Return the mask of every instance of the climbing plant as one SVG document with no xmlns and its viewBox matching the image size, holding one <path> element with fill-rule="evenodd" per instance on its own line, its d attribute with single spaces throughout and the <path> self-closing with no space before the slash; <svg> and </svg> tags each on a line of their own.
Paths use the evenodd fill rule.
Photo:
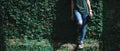
<svg viewBox="0 0 120 51">
<path fill-rule="evenodd" d="M 103 16 L 102 14 L 103 8 L 102 0 L 91 0 L 91 4 L 93 12 L 93 16 L 91 20 L 92 21 L 88 23 L 88 33 L 87 31 L 88 35 L 89 39 L 91 37 L 96 39 L 100 39 L 102 32 L 103 24 L 102 20 Z"/>
<path fill-rule="evenodd" d="M 53 28 L 53 23 L 56 19 L 57 18 L 56 16 L 60 14 L 56 12 L 59 10 L 55 8 L 59 6 L 56 5 L 57 2 L 58 4 L 58 0 L 0 0 L 0 5 L 1 15 L 3 18 L 3 31 L 5 35 L 5 38 L 8 39 L 19 39 L 27 41 L 28 40 L 35 40 L 42 41 L 42 39 L 49 39 L 53 36 L 51 35 L 53 31 L 54 26 Z M 85 37 L 89 38 L 91 37 L 98 38 L 100 37 L 102 30 L 102 0 L 92 0 L 91 5 L 92 3 L 93 15 L 94 15 L 91 21 L 88 26 L 88 33 L 87 31 L 88 35 Z M 65 21 L 65 19 L 61 19 L 61 21 Z M 49 42 L 45 40 L 48 44 Z M 63 2 L 65 3 L 64 0 Z"/>
</svg>

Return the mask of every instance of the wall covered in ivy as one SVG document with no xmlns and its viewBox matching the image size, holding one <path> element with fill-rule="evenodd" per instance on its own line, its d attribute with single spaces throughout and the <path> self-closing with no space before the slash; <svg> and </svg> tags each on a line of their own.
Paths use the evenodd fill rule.
<svg viewBox="0 0 120 51">
<path fill-rule="evenodd" d="M 45 45 L 43 41 L 45 41 L 50 49 L 49 50 L 52 49 L 48 44 L 49 43 L 47 39 L 48 39 L 52 36 L 51 35 L 53 28 L 52 29 L 53 25 L 53 20 L 55 20 L 55 15 L 56 15 L 55 11 L 54 7 L 55 9 L 55 1 L 53 0 L 0 0 L 0 6 L 1 14 L 3 21 L 3 30 L 4 36 L 6 40 L 2 40 L 6 43 L 6 49 L 12 51 L 17 50 L 23 47 L 25 47 L 22 49 L 25 49 L 29 51 L 29 50 L 33 50 L 37 48 L 34 48 L 38 46 L 37 50 L 40 49 L 40 51 L 43 50 L 44 50 L 43 45 Z M 30 45 L 32 45 L 28 43 L 30 42 L 33 43 L 34 45 L 34 46 L 33 46 L 29 48 L 26 46 Z M 36 44 L 39 44 L 34 42 L 39 42 L 37 41 L 41 42 L 39 46 L 37 45 L 35 45 Z M 24 45 L 23 43 L 27 44 L 29 45 Z M 15 40 L 18 39 L 18 41 Z M 43 49 L 41 49 L 39 47 L 40 47 Z M 13 43 L 12 45 L 10 44 Z M 45 37 L 46 39 L 44 39 Z M 32 40 L 34 41 L 31 41 Z M 48 51 L 48 48 L 47 50 Z"/>
<path fill-rule="evenodd" d="M 70 39 L 70 40 L 75 38 L 76 37 L 70 38 L 73 36 L 77 36 L 76 33 L 77 33 L 77 29 L 75 24 L 71 21 L 70 14 L 70 0 L 0 0 L 0 3 L 1 15 L 3 19 L 3 33 L 5 34 L 5 38 L 8 39 L 27 39 L 25 38 L 30 39 L 35 40 L 35 39 L 40 41 L 42 39 L 50 39 L 50 41 L 53 37 L 53 40 L 60 39 Z M 88 25 L 88 30 L 86 38 L 92 38 L 99 39 L 101 35 L 102 31 L 102 0 L 93 0 L 91 1 L 92 5 L 93 13 L 94 15 L 91 21 Z"/>
<path fill-rule="evenodd" d="M 11 0 L 1 0 L 2 14 L 4 20 L 3 24 L 4 22 L 4 31 L 7 37 L 9 38 L 13 38 L 12 36 L 20 38 L 26 36 L 30 38 L 39 38 L 36 36 L 39 36 L 50 35 L 50 34 L 52 31 L 52 21 L 53 21 L 55 17 L 55 12 L 54 14 L 55 9 L 53 9 L 55 5 L 54 2 L 56 1 L 40 0 L 13 0 L 15 1 Z"/>
<path fill-rule="evenodd" d="M 91 2 L 93 13 L 93 17 L 91 21 L 91 22 L 88 23 L 88 36 L 92 38 L 99 39 L 100 39 L 102 32 L 103 28 L 102 30 L 103 26 L 103 21 L 102 23 L 103 17 L 102 13 L 103 9 L 103 1 L 101 0 L 91 0 Z"/>
</svg>

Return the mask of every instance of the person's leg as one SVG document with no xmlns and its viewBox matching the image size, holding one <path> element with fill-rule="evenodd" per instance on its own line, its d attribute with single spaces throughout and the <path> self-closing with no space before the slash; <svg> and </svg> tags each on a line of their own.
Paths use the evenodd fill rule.
<svg viewBox="0 0 120 51">
<path fill-rule="evenodd" d="M 78 45 L 79 49 L 82 49 L 84 46 L 84 42 L 83 44 L 86 33 L 86 19 L 88 15 L 89 14 L 82 14 L 82 17 L 83 23 L 79 31 L 80 31 L 81 35 L 80 38 L 79 47 Z"/>
<path fill-rule="evenodd" d="M 86 33 L 87 29 L 86 31 L 86 19 L 88 15 L 89 14 L 82 14 L 82 18 L 83 22 L 81 29 L 81 33 L 80 42 L 83 43 Z"/>
<path fill-rule="evenodd" d="M 74 10 L 74 14 L 78 24 L 79 32 L 77 32 L 81 34 L 81 36 L 79 36 L 79 42 L 80 40 L 79 44 L 79 48 L 83 48 L 84 46 L 84 44 L 83 43 L 86 32 L 86 16 L 87 18 L 88 14 L 81 14 L 78 10 Z"/>
<path fill-rule="evenodd" d="M 81 33 L 81 31 L 82 26 L 83 22 L 82 18 L 83 20 L 82 15 L 78 10 L 74 10 L 74 14 L 75 20 L 76 21 L 78 30 L 77 29 L 78 33 L 79 34 Z M 79 39 L 80 35 L 79 35 L 78 38 L 79 42 L 80 41 L 80 37 Z"/>
<path fill-rule="evenodd" d="M 84 43 L 83 42 L 86 34 L 86 24 L 84 22 L 81 29 L 81 33 L 80 42 Z"/>
</svg>

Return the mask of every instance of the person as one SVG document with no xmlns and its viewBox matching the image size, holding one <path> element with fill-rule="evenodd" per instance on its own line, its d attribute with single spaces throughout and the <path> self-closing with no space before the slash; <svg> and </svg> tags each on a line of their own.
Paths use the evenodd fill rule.
<svg viewBox="0 0 120 51">
<path fill-rule="evenodd" d="M 84 46 L 84 40 L 86 33 L 86 22 L 88 17 L 92 18 L 93 14 L 92 13 L 91 5 L 90 4 L 90 0 L 71 0 L 71 5 L 72 3 L 71 7 L 72 11 L 71 14 L 71 18 L 72 20 L 76 20 L 79 28 L 79 32 L 81 36 L 79 38 L 79 43 L 78 47 L 81 48 L 85 47 Z"/>
</svg>

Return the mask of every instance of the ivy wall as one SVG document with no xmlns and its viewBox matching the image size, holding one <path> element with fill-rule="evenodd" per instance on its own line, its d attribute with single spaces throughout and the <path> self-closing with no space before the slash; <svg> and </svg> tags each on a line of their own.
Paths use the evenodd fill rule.
<svg viewBox="0 0 120 51">
<path fill-rule="evenodd" d="M 3 31 L 6 41 L 8 40 L 18 39 L 21 41 L 28 43 L 29 41 L 28 40 L 36 40 L 41 42 L 44 39 L 46 43 L 50 43 L 51 42 L 51 40 L 60 40 L 60 39 L 66 39 L 67 42 L 67 41 L 72 39 L 72 40 L 75 40 L 75 39 L 77 35 L 76 34 L 77 33 L 77 28 L 76 25 L 74 24 L 74 22 L 71 21 L 71 19 L 70 19 L 70 0 L 0 0 L 0 10 L 1 10 L 1 15 L 3 19 Z M 88 32 L 87 32 L 87 35 L 86 38 L 94 38 L 94 39 L 99 39 L 101 35 L 102 32 L 102 0 L 93 0 L 91 2 L 92 3 L 93 14 L 94 14 L 93 18 L 92 18 L 91 22 L 88 24 Z M 17 49 L 21 48 L 20 46 L 19 48 L 16 47 L 13 47 Z M 6 46 L 9 46 L 9 45 L 6 45 Z M 50 42 L 48 40 L 50 40 Z M 45 39 L 48 39 L 48 40 Z M 51 48 L 51 46 L 50 47 Z"/>
</svg>

